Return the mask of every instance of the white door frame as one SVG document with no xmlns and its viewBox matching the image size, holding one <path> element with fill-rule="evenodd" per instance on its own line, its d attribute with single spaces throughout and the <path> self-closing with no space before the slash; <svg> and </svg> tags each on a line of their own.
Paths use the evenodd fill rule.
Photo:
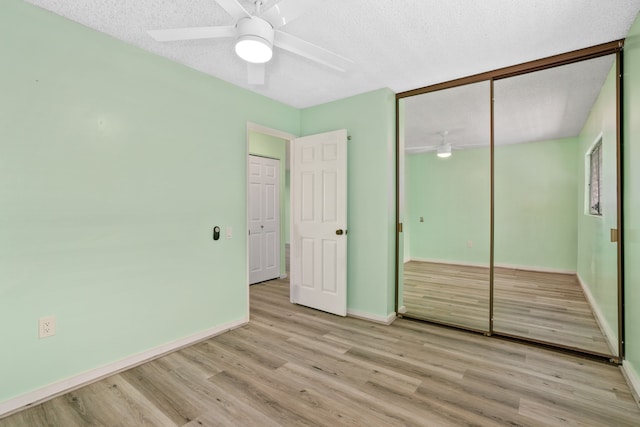
<svg viewBox="0 0 640 427">
<path fill-rule="evenodd" d="M 286 140 L 287 152 L 290 153 L 291 140 L 297 138 L 297 136 L 289 133 L 271 128 L 251 122 L 247 122 L 246 127 L 246 143 L 245 176 L 248 177 L 250 148 L 250 132 L 255 132 L 280 138 Z M 246 268 L 245 275 L 246 281 L 247 303 L 247 317 L 249 317 L 249 238 L 248 233 L 245 233 L 245 245 L 246 249 L 245 253 L 246 263 L 245 261 Z M 249 180 L 247 179 L 245 191 L 246 207 L 245 217 L 246 227 L 247 231 L 249 227 L 248 219 L 249 217 Z M 289 154 L 287 156 L 289 163 L 286 160 L 281 163 L 281 167 L 288 168 L 290 167 L 291 157 Z M 281 224 L 281 230 L 283 225 Z"/>
</svg>

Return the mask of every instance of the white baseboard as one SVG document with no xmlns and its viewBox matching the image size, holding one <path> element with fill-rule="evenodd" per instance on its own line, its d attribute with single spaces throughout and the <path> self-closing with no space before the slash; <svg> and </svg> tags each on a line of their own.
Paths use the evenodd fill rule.
<svg viewBox="0 0 640 427">
<path fill-rule="evenodd" d="M 484 267 L 488 268 L 490 263 L 479 263 L 467 262 L 447 260 L 427 258 L 417 257 L 411 257 L 409 261 L 425 262 L 432 263 L 452 265 L 458 265 L 478 267 Z"/>
<path fill-rule="evenodd" d="M 533 266 L 513 265 L 511 264 L 495 263 L 494 266 L 500 268 L 519 270 L 538 272 L 550 273 L 575 275 L 577 273 L 575 270 L 571 270 L 554 268 Z"/>
<path fill-rule="evenodd" d="M 614 355 L 618 355 L 618 342 L 616 338 L 617 334 L 616 332 L 612 330 L 600 308 L 596 300 L 587 284 L 583 280 L 579 274 L 576 274 L 578 281 L 593 312 L 595 318 L 606 340 L 610 350 Z"/>
<path fill-rule="evenodd" d="M 4 417 L 21 410 L 48 400 L 120 372 L 124 371 L 180 349 L 223 333 L 248 323 L 249 319 L 247 317 L 229 322 L 170 343 L 159 346 L 149 350 L 91 370 L 46 386 L 0 403 L 0 418 Z"/>
<path fill-rule="evenodd" d="M 571 270 L 543 267 L 518 265 L 499 263 L 495 263 L 494 266 L 500 268 L 538 272 L 565 274 L 576 274 L 577 271 Z M 489 263 L 479 263 L 458 261 L 434 259 L 426 258 L 412 257 L 410 261 L 428 262 L 432 263 L 478 267 L 489 267 Z"/>
<path fill-rule="evenodd" d="M 356 310 L 347 309 L 347 315 L 352 317 L 384 324 L 389 326 L 396 318 L 396 313 L 391 313 L 386 317 L 373 314 Z"/>
<path fill-rule="evenodd" d="M 630 388 L 635 401 L 640 407 L 640 378 L 629 362 L 625 360 L 622 364 L 621 369 L 624 377 Z"/>
<path fill-rule="evenodd" d="M 405 314 L 407 311 L 407 309 L 405 305 L 401 305 L 403 306 L 399 307 L 398 312 L 400 314 Z"/>
<path fill-rule="evenodd" d="M 279 279 L 285 279 L 289 276 L 285 273 L 281 275 L 280 275 Z"/>
</svg>

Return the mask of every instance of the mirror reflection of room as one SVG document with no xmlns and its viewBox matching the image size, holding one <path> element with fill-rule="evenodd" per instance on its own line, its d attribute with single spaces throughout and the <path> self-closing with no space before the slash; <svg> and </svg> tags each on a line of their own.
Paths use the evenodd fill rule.
<svg viewBox="0 0 640 427">
<path fill-rule="evenodd" d="M 405 156 L 404 197 L 404 262 L 403 299 L 407 315 L 446 324 L 482 331 L 489 330 L 490 192 L 490 125 L 489 82 L 480 82 L 403 99 Z"/>
<path fill-rule="evenodd" d="M 617 303 L 617 243 L 610 240 L 610 230 L 617 228 L 616 148 L 616 102 L 615 55 L 607 56 L 495 81 L 495 143 L 494 328 L 497 332 L 605 355 L 617 353 L 618 308 Z"/>
<path fill-rule="evenodd" d="M 399 309 L 405 316 L 468 329 L 515 337 L 601 355 L 618 355 L 618 244 L 615 237 L 618 225 L 617 184 L 617 99 L 615 54 L 493 81 L 493 170 L 491 163 L 491 81 L 486 81 L 429 92 L 399 99 L 401 166 L 400 193 L 400 217 L 403 227 L 399 251 Z M 493 241 L 493 270 L 489 263 Z M 495 192 L 491 200 L 491 175 Z M 491 234 L 491 211 L 495 223 Z"/>
</svg>

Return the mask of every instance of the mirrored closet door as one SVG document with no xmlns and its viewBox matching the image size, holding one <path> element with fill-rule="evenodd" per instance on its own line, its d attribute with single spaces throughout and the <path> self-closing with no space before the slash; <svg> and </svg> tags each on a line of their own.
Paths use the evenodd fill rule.
<svg viewBox="0 0 640 427">
<path fill-rule="evenodd" d="M 490 140 L 490 83 L 486 81 L 427 93 L 399 100 L 402 158 L 404 173 L 402 177 L 403 242 L 399 266 L 402 310 L 407 316 L 479 331 L 489 332 L 490 288 Z"/>
<path fill-rule="evenodd" d="M 602 355 L 618 355 L 618 268 L 616 235 L 618 216 L 616 157 L 617 131 L 616 55 L 610 55 L 494 81 L 494 216 L 494 332 Z"/>
<path fill-rule="evenodd" d="M 397 99 L 398 148 L 398 252 L 397 312 L 403 316 L 466 329 L 568 349 L 619 362 L 623 357 L 623 283 L 620 273 L 621 236 L 619 231 L 622 218 L 620 210 L 621 82 L 620 72 L 622 41 L 617 41 L 398 94 Z"/>
</svg>

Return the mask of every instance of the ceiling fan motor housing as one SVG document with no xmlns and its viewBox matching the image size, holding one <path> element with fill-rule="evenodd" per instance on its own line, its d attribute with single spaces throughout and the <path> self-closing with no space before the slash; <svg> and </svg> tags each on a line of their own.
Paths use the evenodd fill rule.
<svg viewBox="0 0 640 427">
<path fill-rule="evenodd" d="M 243 59 L 249 62 L 260 63 L 268 62 L 271 58 L 272 54 L 274 35 L 274 30 L 271 24 L 264 20 L 255 16 L 242 18 L 236 23 L 237 33 L 236 45 L 235 49 L 237 54 Z M 255 56 L 250 56 L 246 55 L 245 49 L 259 49 L 261 54 Z M 254 50 L 251 55 L 255 54 Z"/>
</svg>

